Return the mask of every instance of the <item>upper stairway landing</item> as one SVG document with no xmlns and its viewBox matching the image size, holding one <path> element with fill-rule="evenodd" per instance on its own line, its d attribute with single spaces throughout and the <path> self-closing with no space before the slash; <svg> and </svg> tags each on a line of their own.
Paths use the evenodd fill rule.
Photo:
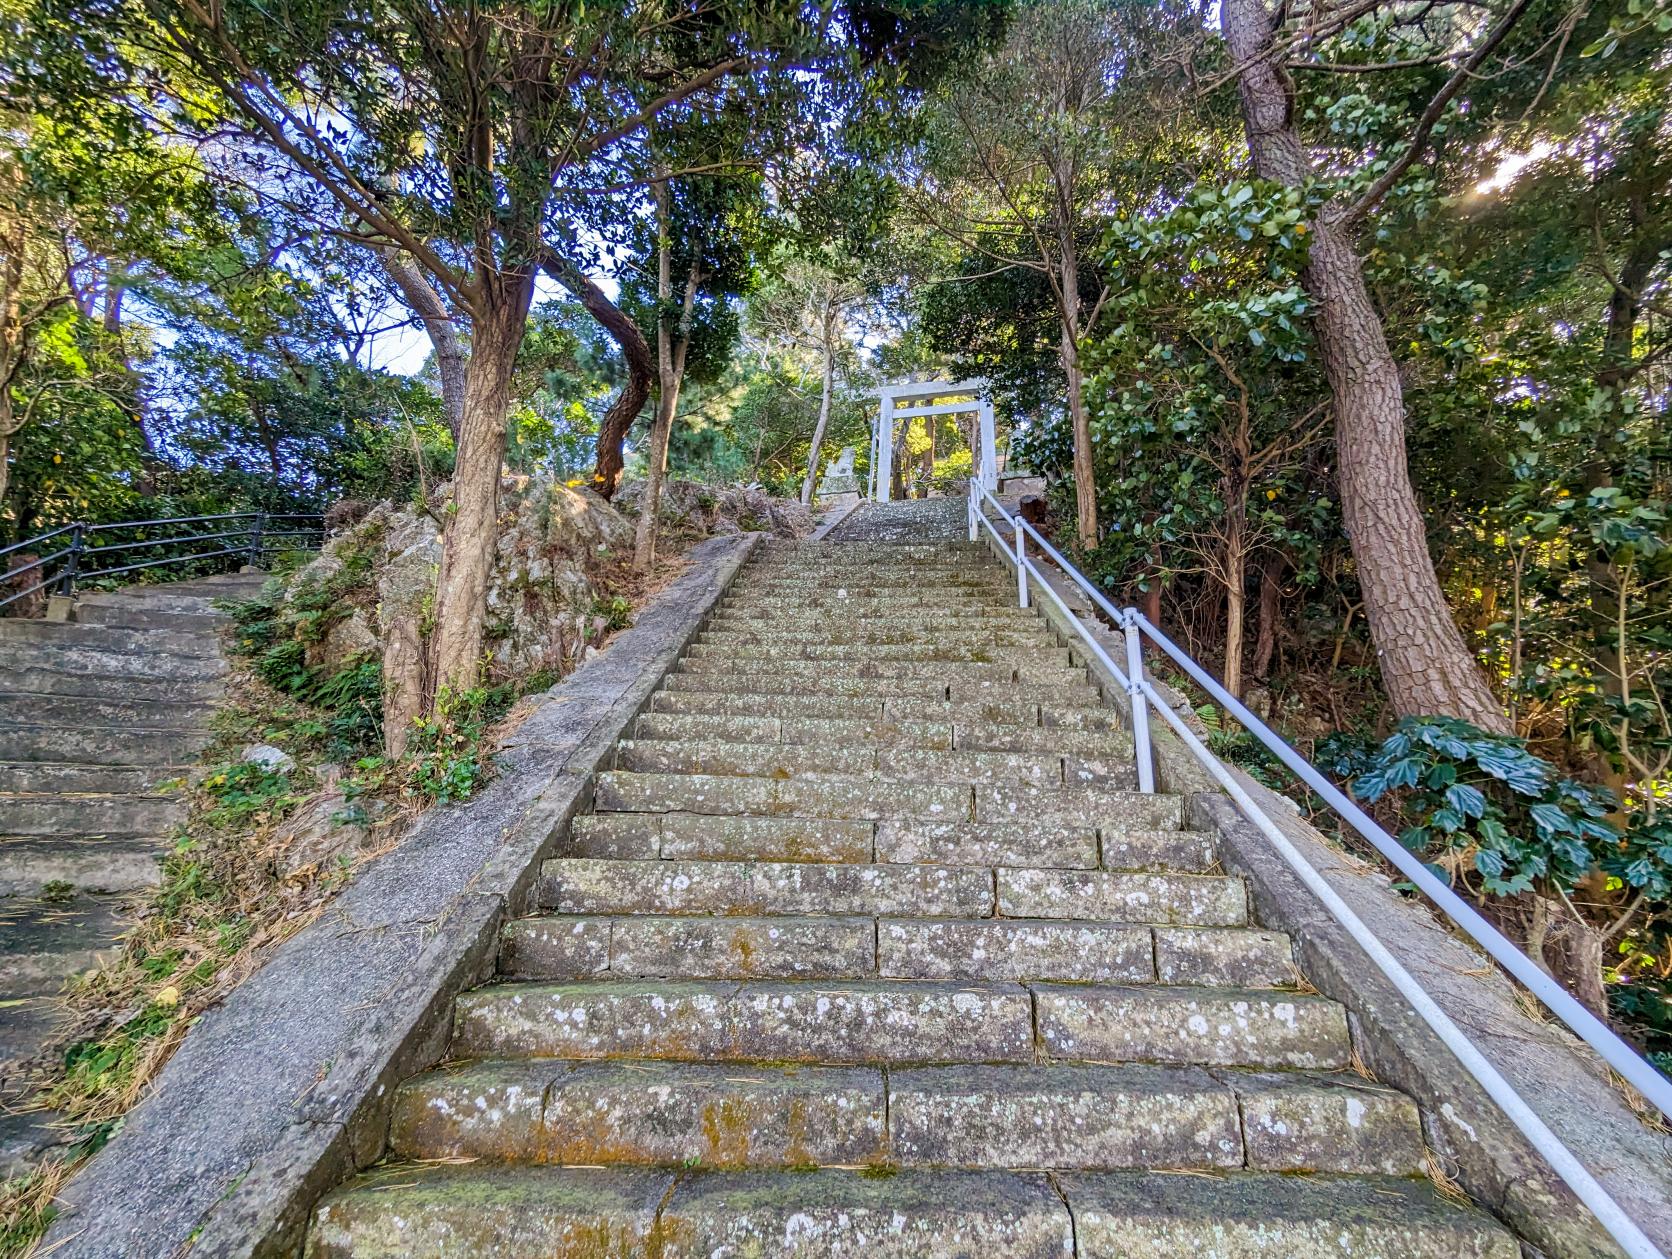
<svg viewBox="0 0 1672 1259">
<path fill-rule="evenodd" d="M 1517 1259 L 1518 1243 L 1485 1215 L 1442 1199 L 1427 1181 L 1419 1115 L 1411 1100 L 1356 1073 L 1346 1012 L 1303 984 L 1288 938 L 1255 922 L 1244 883 L 1221 869 L 1213 835 L 1185 830 L 1181 797 L 1136 793 L 1129 740 L 1077 656 L 1014 599 L 1012 579 L 984 550 L 962 542 L 765 545 L 624 738 L 538 886 L 538 912 L 504 927 L 497 979 L 457 1000 L 449 1061 L 398 1088 L 385 1165 L 330 1194 L 317 1209 L 306 1252 L 314 1259 L 648 1256 L 938 1257 Z"/>
</svg>

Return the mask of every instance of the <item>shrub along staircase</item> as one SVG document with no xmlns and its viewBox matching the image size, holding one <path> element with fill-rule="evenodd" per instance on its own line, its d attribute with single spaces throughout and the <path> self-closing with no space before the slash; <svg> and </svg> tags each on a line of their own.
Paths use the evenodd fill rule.
<svg viewBox="0 0 1672 1259">
<path fill-rule="evenodd" d="M 158 881 L 170 831 L 184 817 L 184 801 L 157 790 L 158 784 L 183 776 L 204 744 L 225 666 L 218 651 L 216 599 L 248 596 L 264 577 L 238 574 L 83 595 L 76 604 L 74 622 L 0 618 L 0 1106 L 0 1164 L 12 1164 L 51 1137 L 28 1112 L 17 1113 L 29 1089 L 20 1067 L 36 1054 L 53 1027 L 57 1000 L 66 980 L 90 967 L 123 931 L 126 898 Z"/>
<path fill-rule="evenodd" d="M 1416 1106 L 1355 1072 L 1346 1013 L 1299 979 L 1287 938 L 1251 922 L 1245 884 L 1218 871 L 1213 836 L 1184 830 L 1180 797 L 1136 794 L 1129 742 L 1077 661 L 1033 613 L 1015 608 L 1013 581 L 983 550 L 947 544 L 772 544 L 761 551 L 625 740 L 539 886 L 541 913 L 505 927 L 498 980 L 457 1001 L 450 1062 L 399 1087 L 385 1165 L 330 1194 L 317 1209 L 307 1254 L 326 1257 L 697 1256 L 1321 1256 L 1515 1259 L 1518 1244 L 1485 1215 L 1444 1198 L 1429 1184 Z"/>
</svg>

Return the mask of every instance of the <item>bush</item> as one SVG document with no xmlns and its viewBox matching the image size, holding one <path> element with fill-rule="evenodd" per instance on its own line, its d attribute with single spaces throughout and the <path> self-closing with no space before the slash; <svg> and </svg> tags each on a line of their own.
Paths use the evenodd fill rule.
<svg viewBox="0 0 1672 1259">
<path fill-rule="evenodd" d="M 1508 897 L 1547 884 L 1566 893 L 1596 865 L 1613 874 L 1621 874 L 1622 834 L 1606 817 L 1615 803 L 1609 793 L 1559 776 L 1554 766 L 1529 752 L 1522 740 L 1484 732 L 1464 721 L 1448 718 L 1407 718 L 1363 763 L 1351 785 L 1354 796 L 1371 804 L 1394 792 L 1400 793 L 1400 811 L 1409 824 L 1399 837 L 1409 849 L 1430 855 L 1452 854 L 1466 859 L 1454 868 L 1472 868 L 1484 892 Z M 1643 867 L 1634 871 L 1636 886 L 1653 872 Z"/>
</svg>

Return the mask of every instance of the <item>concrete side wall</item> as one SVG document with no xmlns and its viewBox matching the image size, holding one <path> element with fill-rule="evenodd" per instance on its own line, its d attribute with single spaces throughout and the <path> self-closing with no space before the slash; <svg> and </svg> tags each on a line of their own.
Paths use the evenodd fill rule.
<svg viewBox="0 0 1672 1259">
<path fill-rule="evenodd" d="M 1426 1138 L 1447 1172 L 1481 1205 L 1497 1214 L 1540 1252 L 1561 1259 L 1594 1259 L 1622 1254 L 1590 1214 L 1253 826 L 1248 823 L 1160 718 L 1150 718 L 1159 790 L 1189 795 L 1192 825 L 1216 831 L 1226 868 L 1247 877 L 1261 924 L 1291 934 L 1302 971 L 1316 988 L 1347 1006 L 1358 1056 L 1377 1078 L 1410 1094 L 1422 1108 Z M 1611 1082 L 1606 1065 L 1561 1025 L 1530 1015 L 1532 1005 L 1483 953 L 1421 903 L 1397 894 L 1379 867 L 1337 847 L 1301 818 L 1292 802 L 1233 769 L 1254 799 L 1656 1243 L 1672 1254 L 1672 1137 L 1643 1125 Z M 1067 645 L 1079 638 L 1052 600 L 1037 591 L 1033 600 Z M 1088 660 L 1110 706 L 1128 711 L 1125 689 Z M 1098 640 L 1118 663 L 1124 660 L 1122 635 L 1089 621 Z M 1052 586 L 1077 614 L 1088 604 L 1065 579 L 1053 579 Z M 1012 559 L 983 532 L 990 546 L 1013 569 Z M 1189 717 L 1191 707 L 1180 697 L 1173 709 Z"/>
<path fill-rule="evenodd" d="M 698 631 L 761 537 L 753 534 L 711 540 L 693 549 L 685 569 L 608 649 L 549 692 L 501 754 L 499 777 L 469 803 L 430 811 L 398 848 L 371 863 L 322 915 L 276 951 L 264 967 L 200 1021 L 116 1136 L 64 1190 L 62 1213 L 42 1247 L 60 1259 L 147 1256 L 287 1256 L 297 1254 L 312 1204 L 324 1190 L 382 1154 L 393 1086 L 441 1060 L 450 1036 L 453 997 L 493 973 L 501 923 L 526 911 L 541 860 L 573 815 L 587 807 L 594 773 Z"/>
</svg>

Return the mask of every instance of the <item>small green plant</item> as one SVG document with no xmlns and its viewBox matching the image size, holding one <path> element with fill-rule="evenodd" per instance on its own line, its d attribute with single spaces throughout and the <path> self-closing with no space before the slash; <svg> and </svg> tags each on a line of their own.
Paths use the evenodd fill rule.
<svg viewBox="0 0 1672 1259">
<path fill-rule="evenodd" d="M 43 883 L 40 894 L 40 900 L 50 904 L 62 904 L 73 900 L 75 893 L 74 885 L 68 881 L 60 880 L 51 880 Z"/>
<path fill-rule="evenodd" d="M 632 606 L 630 600 L 618 595 L 607 599 L 601 598 L 594 600 L 591 611 L 592 616 L 603 619 L 606 624 L 606 629 L 613 632 L 629 628 L 632 624 Z"/>
<path fill-rule="evenodd" d="M 214 802 L 204 816 L 207 823 L 219 829 L 227 829 L 244 824 L 259 814 L 274 817 L 280 815 L 300 798 L 293 790 L 289 775 L 252 761 L 242 761 L 219 766 L 202 781 L 201 788 Z"/>
<path fill-rule="evenodd" d="M 445 802 L 467 799 L 487 776 L 490 767 L 482 749 L 482 737 L 489 720 L 490 693 L 480 687 L 458 693 L 444 688 L 438 695 L 433 716 L 417 718 L 407 754 L 407 786 L 418 795 L 430 801 Z"/>
</svg>

